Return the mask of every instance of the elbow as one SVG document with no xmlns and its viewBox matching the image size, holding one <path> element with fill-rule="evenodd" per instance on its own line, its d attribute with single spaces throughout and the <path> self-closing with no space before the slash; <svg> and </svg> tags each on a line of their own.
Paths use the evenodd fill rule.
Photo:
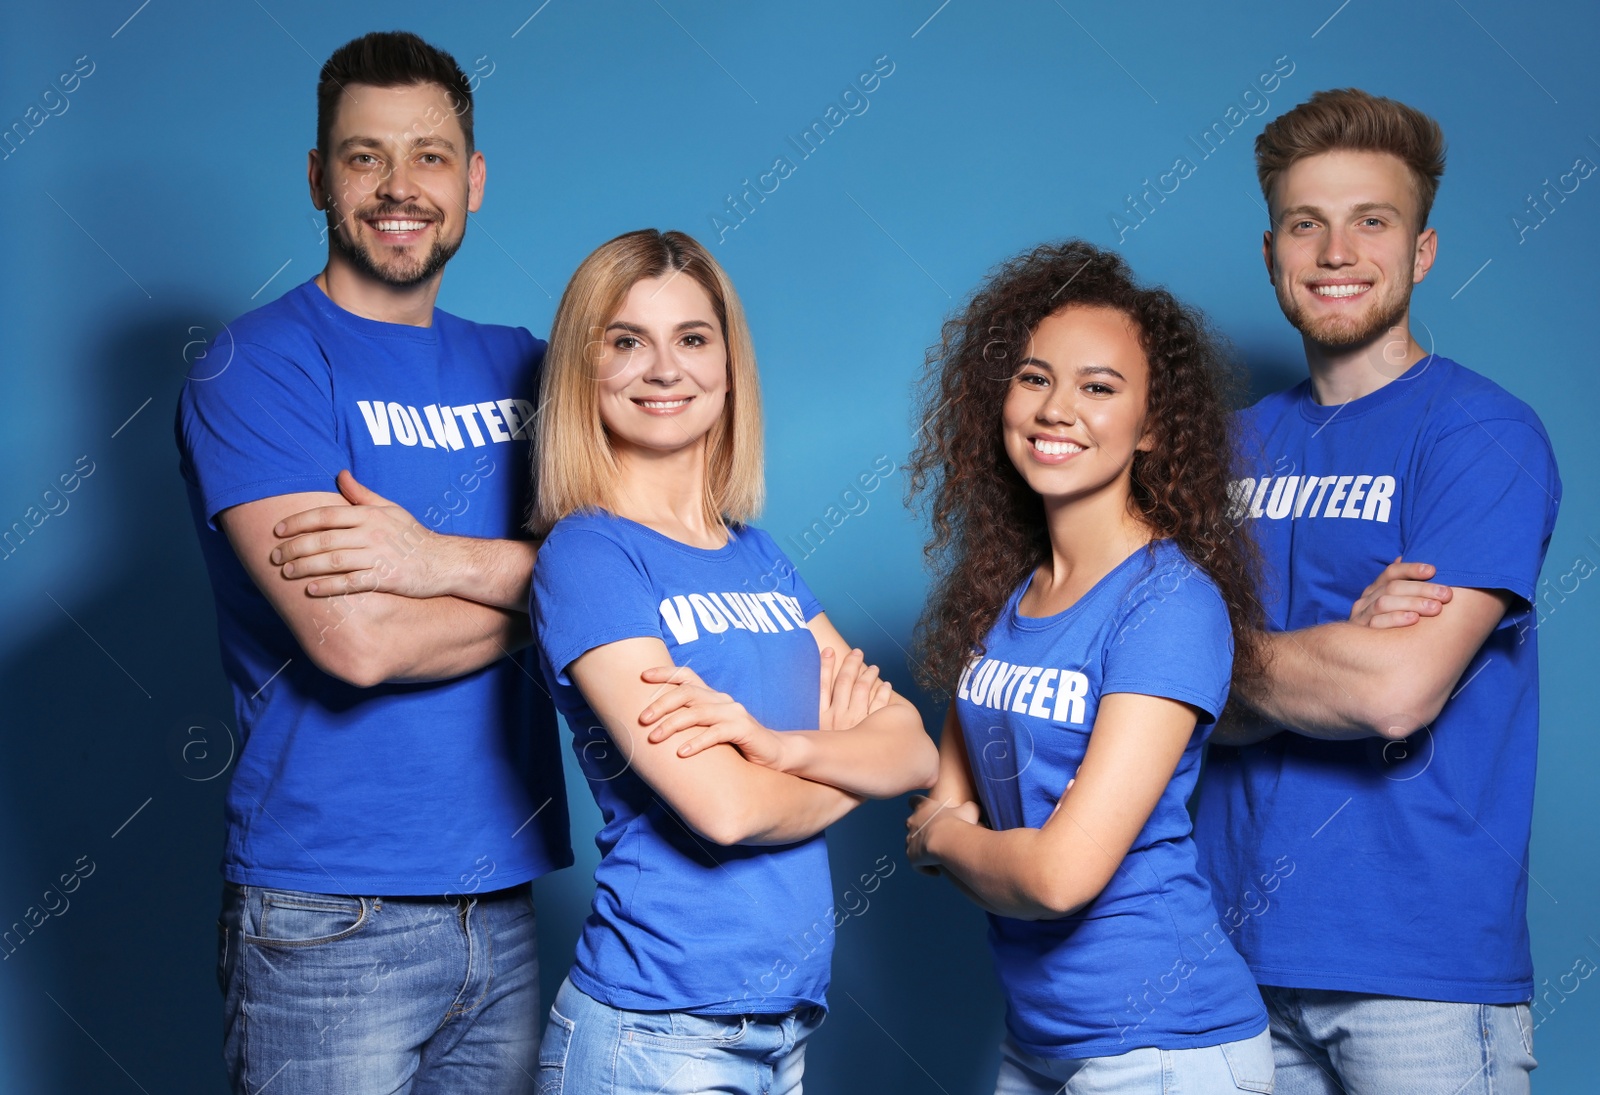
<svg viewBox="0 0 1600 1095">
<path fill-rule="evenodd" d="M 940 758 L 937 747 L 924 733 L 916 749 L 917 755 L 914 760 L 913 767 L 915 771 L 909 786 L 902 792 L 931 788 L 937 783 L 940 772 Z"/>
<path fill-rule="evenodd" d="M 1397 671 L 1371 691 L 1368 699 L 1357 714 L 1357 720 L 1375 736 L 1393 741 L 1404 740 L 1432 723 L 1439 715 L 1447 699 L 1447 689 L 1437 687 L 1431 682 L 1419 679 L 1414 671 L 1408 674 Z"/>
<path fill-rule="evenodd" d="M 382 658 L 379 645 L 347 620 L 345 626 L 334 629 L 324 628 L 318 636 L 301 638 L 301 646 L 311 662 L 324 673 L 354 687 L 371 688 L 383 683 L 398 675 L 397 671 Z"/>
<path fill-rule="evenodd" d="M 719 846 L 730 847 L 750 842 L 759 836 L 759 828 L 746 810 L 730 795 L 729 798 L 708 803 L 701 807 L 684 813 L 683 820 L 689 827 L 706 839 Z"/>
<path fill-rule="evenodd" d="M 1066 876 L 1066 872 L 1054 871 L 1031 887 L 1029 898 L 1037 914 L 1030 919 L 1043 920 L 1064 918 L 1079 911 L 1093 899 L 1094 894 L 1085 894 L 1081 880 L 1074 880 Z"/>
</svg>

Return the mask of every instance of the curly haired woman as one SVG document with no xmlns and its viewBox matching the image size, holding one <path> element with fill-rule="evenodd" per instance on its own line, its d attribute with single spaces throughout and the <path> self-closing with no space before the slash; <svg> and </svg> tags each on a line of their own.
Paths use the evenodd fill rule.
<svg viewBox="0 0 1600 1095">
<path fill-rule="evenodd" d="M 1186 801 L 1194 787 L 1204 746 L 1235 680 L 1260 670 L 1252 548 L 1227 517 L 1231 441 L 1221 356 L 1201 316 L 1160 289 L 1140 286 L 1120 257 L 1077 240 L 1035 249 L 1001 266 L 945 330 L 922 397 L 931 422 L 913 459 L 913 491 L 931 495 L 932 537 L 927 551 L 940 569 L 918 636 L 926 685 L 953 693 L 941 743 L 940 779 L 908 821 L 908 856 L 924 872 L 942 874 L 990 914 L 990 944 L 1008 1008 L 997 1093 L 1271 1091 L 1273 1066 L 1266 1015 L 1255 983 L 1217 920 L 1210 891 L 1198 872 Z"/>
</svg>

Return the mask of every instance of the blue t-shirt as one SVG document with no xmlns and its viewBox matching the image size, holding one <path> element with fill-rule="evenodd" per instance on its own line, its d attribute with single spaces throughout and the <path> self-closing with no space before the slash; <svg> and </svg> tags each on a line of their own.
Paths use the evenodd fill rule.
<svg viewBox="0 0 1600 1095">
<path fill-rule="evenodd" d="M 531 406 L 544 346 L 524 329 L 474 324 L 437 309 L 428 328 L 373 321 L 344 311 L 311 280 L 230 324 L 210 347 L 179 396 L 176 430 L 191 511 L 215 597 L 222 659 L 243 743 L 226 801 L 225 877 L 237 883 L 323 892 L 403 895 L 482 892 L 520 883 L 572 862 L 554 711 L 539 684 L 533 647 L 454 680 L 357 688 L 318 670 L 241 564 L 214 518 L 224 508 L 280 494 L 336 490 L 341 467 L 437 532 L 484 538 L 516 538 L 527 499 Z"/>
<path fill-rule="evenodd" d="M 989 940 L 1007 1003 L 1007 1029 L 1020 1048 L 1039 1057 L 1070 1058 L 1117 1055 L 1142 1046 L 1175 1049 L 1210 1046 L 1254 1036 L 1268 1025 L 1258 990 L 1218 918 L 1208 886 L 1198 872 L 1186 802 L 1199 772 L 1202 749 L 1229 692 L 1233 644 L 1227 608 L 1213 583 L 1171 540 L 1160 540 L 1124 560 L 1069 609 L 1047 617 L 1021 616 L 1017 605 L 1031 578 L 1013 593 L 957 687 L 956 709 L 987 824 L 998 830 L 1043 827 L 1085 756 L 1102 695 L 1123 692 L 1171 698 L 1200 709 L 1198 725 L 1154 811 L 1105 889 L 1077 914 L 1032 922 L 990 914 Z"/>
<path fill-rule="evenodd" d="M 1328 407 L 1315 403 L 1308 380 L 1241 413 L 1242 461 L 1249 475 L 1235 485 L 1235 517 L 1247 517 L 1265 555 L 1264 602 L 1272 630 L 1295 630 L 1347 619 L 1352 603 L 1396 556 L 1437 566 L 1437 583 L 1512 592 L 1514 606 L 1469 664 L 1436 721 L 1405 740 L 1323 741 L 1286 731 L 1252 747 L 1212 749 L 1198 804 L 1196 837 L 1219 903 L 1248 901 L 1280 861 L 1290 866 L 1266 913 L 1243 922 L 1235 940 L 1261 984 L 1485 1004 L 1527 1001 L 1534 987 L 1526 918 L 1528 853 L 1538 730 L 1536 637 L 1528 609 L 1556 518 L 1561 487 L 1548 438 L 1534 411 L 1489 380 L 1435 355 L 1364 398 Z"/>
<path fill-rule="evenodd" d="M 823 610 L 768 534 L 752 526 L 734 526 L 724 547 L 703 550 L 602 510 L 570 515 L 558 523 L 540 549 L 534 572 L 533 611 L 553 700 L 573 733 L 573 749 L 602 813 L 595 895 L 569 976 L 582 991 L 616 1008 L 722 1014 L 779 1013 L 804 1004 L 825 1005 L 835 924 L 826 842 L 822 834 L 791 845 L 722 847 L 693 832 L 629 765 L 632 744 L 617 745 L 566 673 L 571 663 L 589 650 L 627 638 L 654 637 L 664 640 L 674 664 L 690 667 L 711 687 L 734 696 L 760 724 L 777 731 L 818 728 L 820 653 L 806 622 Z"/>
</svg>

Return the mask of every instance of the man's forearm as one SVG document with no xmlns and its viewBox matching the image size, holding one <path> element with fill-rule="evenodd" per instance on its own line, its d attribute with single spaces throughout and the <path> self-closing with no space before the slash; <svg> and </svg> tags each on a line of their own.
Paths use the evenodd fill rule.
<svg viewBox="0 0 1600 1095">
<path fill-rule="evenodd" d="M 1267 633 L 1268 667 L 1262 679 L 1244 688 L 1242 698 L 1266 720 L 1311 737 L 1329 740 L 1345 740 L 1369 737 L 1403 737 L 1432 719 L 1432 713 L 1416 709 L 1416 702 L 1395 689 L 1398 647 L 1395 634 L 1339 622 L 1291 632 Z M 1231 730 L 1217 739 L 1223 744 L 1242 744 L 1266 736 L 1258 732 L 1241 738 Z"/>
<path fill-rule="evenodd" d="M 442 546 L 446 546 L 445 591 L 450 595 L 491 607 L 506 609 L 526 614 L 529 598 L 532 568 L 536 555 L 536 544 L 530 541 L 492 539 L 457 536 L 441 536 Z"/>
<path fill-rule="evenodd" d="M 335 607 L 326 624 L 320 625 L 316 642 L 341 644 L 349 671 L 341 675 L 352 683 L 363 686 L 451 679 L 476 671 L 531 643 L 531 628 L 528 615 L 451 596 L 417 599 L 377 592 L 366 592 L 335 599 Z"/>
</svg>

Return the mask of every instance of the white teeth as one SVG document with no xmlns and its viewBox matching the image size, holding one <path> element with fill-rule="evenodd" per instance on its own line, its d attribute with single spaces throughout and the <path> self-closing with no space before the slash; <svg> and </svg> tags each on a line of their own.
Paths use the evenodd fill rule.
<svg viewBox="0 0 1600 1095">
<path fill-rule="evenodd" d="M 1367 291 L 1371 287 L 1363 284 L 1346 284 L 1344 285 L 1323 285 L 1313 286 L 1313 292 L 1320 296 L 1338 298 L 1344 298 L 1358 295 Z"/>
<path fill-rule="evenodd" d="M 1062 441 L 1051 441 L 1040 438 L 1035 438 L 1032 443 L 1038 452 L 1049 455 L 1064 455 L 1084 451 L 1083 447 L 1070 442 Z"/>
<path fill-rule="evenodd" d="M 687 405 L 689 398 L 677 399 L 679 400 L 667 401 L 638 400 L 641 406 L 652 409 L 671 409 Z"/>
<path fill-rule="evenodd" d="M 428 221 L 405 221 L 385 220 L 374 222 L 378 230 L 388 232 L 398 232 L 422 230 L 427 227 Z"/>
</svg>

